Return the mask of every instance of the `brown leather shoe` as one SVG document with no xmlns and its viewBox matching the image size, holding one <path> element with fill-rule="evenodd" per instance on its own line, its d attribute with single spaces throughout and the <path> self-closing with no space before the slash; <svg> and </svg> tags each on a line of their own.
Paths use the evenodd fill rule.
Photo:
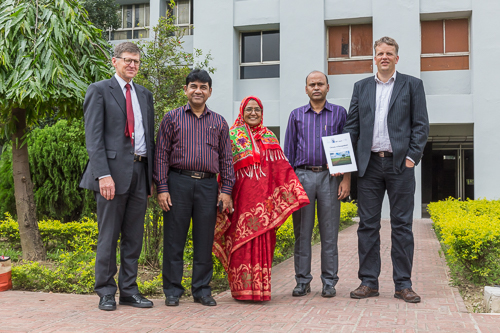
<svg viewBox="0 0 500 333">
<path fill-rule="evenodd" d="M 351 298 L 360 299 L 371 297 L 379 296 L 379 293 L 377 289 L 373 289 L 365 285 L 360 285 L 358 288 L 353 291 L 350 292 L 350 296 Z"/>
<path fill-rule="evenodd" d="M 399 299 L 403 299 L 405 302 L 412 303 L 419 303 L 421 300 L 420 296 L 413 291 L 412 288 L 405 288 L 405 289 L 398 291 L 395 292 L 394 297 Z"/>
</svg>

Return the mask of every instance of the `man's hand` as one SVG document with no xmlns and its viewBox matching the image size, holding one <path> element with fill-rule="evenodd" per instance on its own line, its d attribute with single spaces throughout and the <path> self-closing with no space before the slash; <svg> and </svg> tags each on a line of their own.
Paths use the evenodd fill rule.
<svg viewBox="0 0 500 333">
<path fill-rule="evenodd" d="M 159 193 L 157 197 L 158 198 L 158 202 L 160 206 L 163 210 L 167 212 L 170 210 L 170 206 L 172 206 L 171 198 L 169 193 L 167 192 L 162 192 L 164 193 Z"/>
<path fill-rule="evenodd" d="M 349 173 L 345 173 L 344 176 L 343 180 L 340 183 L 338 189 L 338 200 L 342 200 L 348 197 L 350 193 L 351 179 L 351 174 Z"/>
<path fill-rule="evenodd" d="M 99 183 L 100 193 L 106 200 L 111 200 L 114 198 L 115 194 L 115 184 L 111 176 L 109 176 L 99 179 Z"/>
<path fill-rule="evenodd" d="M 230 195 L 223 193 L 221 193 L 218 198 L 217 203 L 220 201 L 224 202 L 223 203 L 223 211 L 225 211 L 227 209 L 229 213 L 232 213 L 233 211 L 233 203 Z"/>
<path fill-rule="evenodd" d="M 406 159 L 406 167 L 411 168 L 413 168 L 415 164 L 410 160 L 408 159 Z"/>
</svg>

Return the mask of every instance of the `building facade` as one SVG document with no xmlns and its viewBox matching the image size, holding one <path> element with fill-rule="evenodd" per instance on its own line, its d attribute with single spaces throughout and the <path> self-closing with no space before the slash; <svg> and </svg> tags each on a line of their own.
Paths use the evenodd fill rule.
<svg viewBox="0 0 500 333">
<path fill-rule="evenodd" d="M 421 78 L 424 84 L 431 127 L 429 140 L 422 161 L 416 169 L 417 189 L 415 196 L 415 217 L 421 217 L 427 203 L 451 197 L 495 199 L 499 197 L 500 179 L 495 170 L 500 161 L 497 150 L 500 145 L 500 85 L 498 81 L 500 69 L 494 62 L 500 58 L 500 43 L 495 32 L 500 31 L 500 23 L 497 19 L 500 8 L 500 2 L 493 0 L 455 0 L 451 1 L 417 0 L 393 1 L 381 0 L 178 0 L 175 11 L 178 25 L 195 26 L 191 34 L 184 37 L 184 48 L 189 51 L 195 48 L 211 53 L 216 72 L 213 76 L 213 93 L 208 102 L 211 108 L 224 116 L 230 125 L 237 117 L 240 101 L 247 95 L 256 95 L 262 99 L 265 111 L 264 123 L 283 139 L 290 111 L 309 102 L 305 90 L 305 76 L 314 69 L 328 73 L 330 88 L 328 101 L 348 108 L 354 83 L 377 72 L 373 62 L 373 42 L 384 35 L 395 38 L 400 45 L 398 71 Z M 148 27 L 154 27 L 160 16 L 167 13 L 167 0 L 117 0 L 121 4 L 124 21 L 121 29 L 112 33 L 111 39 L 116 41 L 149 37 Z M 388 204 L 386 199 L 383 215 L 388 216 Z"/>
</svg>

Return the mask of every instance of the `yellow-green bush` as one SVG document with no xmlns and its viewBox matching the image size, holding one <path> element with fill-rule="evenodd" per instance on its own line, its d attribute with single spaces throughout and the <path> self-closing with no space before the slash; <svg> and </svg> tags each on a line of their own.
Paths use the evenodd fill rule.
<svg viewBox="0 0 500 333">
<path fill-rule="evenodd" d="M 55 220 L 39 221 L 39 227 L 42 238 L 48 249 L 48 256 L 53 259 L 45 265 L 35 262 L 27 262 L 21 261 L 14 265 L 12 271 L 14 288 L 18 289 L 78 293 L 92 293 L 94 284 L 95 246 L 96 248 L 98 230 L 96 222 L 90 219 L 85 219 L 81 222 L 62 223 Z M 293 224 L 291 216 L 278 230 L 275 254 L 275 262 L 280 262 L 288 258 L 293 254 L 294 242 Z M 11 247 L 20 247 L 18 224 L 10 215 L 6 214 L 5 220 L 0 220 L 0 239 L 7 240 Z M 193 259 L 192 237 L 190 229 L 188 234 L 184 256 L 186 274 L 183 278 L 182 283 L 189 296 L 191 281 L 191 276 L 190 272 Z M 146 295 L 161 293 L 162 285 L 162 278 L 161 273 L 151 280 L 142 281 L 138 278 L 138 284 L 140 292 Z M 357 212 L 356 204 L 342 203 L 341 208 L 340 228 L 350 225 Z M 213 281 L 218 289 L 227 287 L 226 274 L 219 260 L 214 256 L 214 270 Z M 161 215 L 158 220 L 159 226 L 163 224 Z M 150 223 L 151 218 L 146 218 L 145 224 Z M 318 228 L 316 218 L 315 235 Z"/>
<path fill-rule="evenodd" d="M 447 200 L 429 204 L 428 210 L 434 223 L 434 227 L 438 236 L 447 249 L 448 258 L 462 267 L 467 278 L 476 283 L 500 283 L 500 200 L 473 200 L 461 201 L 451 198 Z"/>
<path fill-rule="evenodd" d="M 75 236 L 89 238 L 97 237 L 97 222 L 89 218 L 83 218 L 81 222 L 75 222 L 63 223 L 57 220 L 43 220 L 38 222 L 38 224 L 42 240 L 47 250 L 57 249 L 71 251 L 75 249 L 75 246 L 82 246 L 81 242 L 75 242 Z M 0 238 L 6 239 L 12 248 L 20 248 L 20 239 L 17 220 L 16 222 L 9 213 L 6 212 L 4 220 L 0 220 Z"/>
</svg>

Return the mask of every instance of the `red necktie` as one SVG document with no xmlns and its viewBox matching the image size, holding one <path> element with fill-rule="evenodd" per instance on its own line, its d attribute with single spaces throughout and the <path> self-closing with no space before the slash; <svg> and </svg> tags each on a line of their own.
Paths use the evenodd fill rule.
<svg viewBox="0 0 500 333">
<path fill-rule="evenodd" d="M 131 86 L 127 83 L 125 86 L 126 90 L 127 88 L 126 95 L 126 102 L 127 118 L 125 130 L 125 136 L 131 138 L 131 142 L 133 146 L 134 134 L 134 116 L 132 104 L 131 91 L 130 92 Z"/>
</svg>

